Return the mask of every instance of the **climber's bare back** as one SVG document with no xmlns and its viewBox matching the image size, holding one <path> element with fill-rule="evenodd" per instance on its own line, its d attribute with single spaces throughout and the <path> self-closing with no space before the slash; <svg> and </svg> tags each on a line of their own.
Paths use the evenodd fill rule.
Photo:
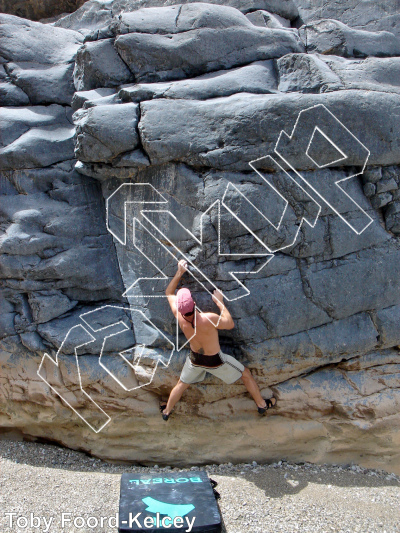
<svg viewBox="0 0 400 533">
<path fill-rule="evenodd" d="M 195 326 L 196 324 L 195 335 L 190 341 L 190 346 L 193 351 L 199 353 L 206 355 L 214 355 L 220 351 L 220 346 L 219 342 L 218 331 L 215 325 L 218 324 L 219 315 L 212 313 L 199 313 L 196 309 Z M 189 322 L 188 323 L 182 315 L 178 314 L 178 322 L 182 331 L 188 340 L 193 336 L 194 330 Z"/>
</svg>

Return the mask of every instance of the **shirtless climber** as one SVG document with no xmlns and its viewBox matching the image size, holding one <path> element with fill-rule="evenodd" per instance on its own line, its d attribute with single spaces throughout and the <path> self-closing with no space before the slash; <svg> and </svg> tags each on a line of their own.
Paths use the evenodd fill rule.
<svg viewBox="0 0 400 533">
<path fill-rule="evenodd" d="M 175 291 L 181 278 L 187 269 L 187 261 L 181 260 L 178 264 L 178 270 L 166 289 L 166 294 L 172 311 L 178 322 L 183 333 L 190 342 L 190 351 L 183 368 L 178 382 L 171 392 L 167 403 L 161 401 L 160 408 L 163 418 L 166 422 L 174 407 L 190 384 L 201 382 L 205 377 L 207 371 L 230 385 L 241 378 L 247 390 L 253 398 L 260 414 L 264 414 L 268 409 L 276 404 L 276 398 L 266 399 L 262 398 L 259 388 L 248 368 L 243 365 L 233 357 L 222 352 L 219 343 L 218 330 L 234 329 L 234 322 L 229 312 L 223 302 L 223 295 L 219 290 L 215 290 L 212 298 L 221 311 L 220 315 L 213 313 L 201 313 L 197 311 L 189 289 L 185 288 L 180 288 L 175 296 Z"/>
</svg>

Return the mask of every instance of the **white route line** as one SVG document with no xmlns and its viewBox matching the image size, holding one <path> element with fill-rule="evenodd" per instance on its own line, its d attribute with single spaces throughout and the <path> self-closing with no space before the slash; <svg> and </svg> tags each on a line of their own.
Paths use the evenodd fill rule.
<svg viewBox="0 0 400 533">
<path fill-rule="evenodd" d="M 55 360 L 46 352 L 43 356 L 37 372 L 38 376 L 91 428 L 95 433 L 99 433 L 112 419 L 86 392 L 83 387 L 77 350 L 82 347 L 95 341 L 97 339 L 83 326 L 79 324 L 69 329 L 64 339 L 57 352 Z M 41 373 L 45 360 L 49 360 L 59 368 L 59 363 L 58 358 L 63 347 L 69 335 L 75 329 L 79 329 L 84 331 L 92 340 L 80 344 L 74 347 L 76 365 L 78 373 L 80 390 L 97 409 L 103 413 L 107 420 L 101 427 L 97 429 L 76 410 L 47 380 Z M 160 355 L 155 360 L 155 366 L 149 382 L 129 388 L 128 388 L 107 368 L 101 360 L 106 342 L 108 338 L 121 334 L 130 329 L 124 322 L 120 320 L 111 323 L 104 327 L 94 328 L 84 317 L 93 313 L 97 313 L 103 309 L 120 309 L 125 311 L 132 312 L 132 310 L 125 307 L 112 305 L 106 305 L 88 312 L 82 313 L 79 317 L 92 331 L 96 333 L 115 326 L 119 324 L 123 326 L 124 330 L 104 337 L 99 357 L 99 365 L 126 391 L 131 391 L 150 384 L 154 377 L 159 361 L 164 367 L 168 367 L 174 352 L 175 346 L 166 336 L 142 311 L 135 309 L 134 312 L 139 313 L 145 321 L 149 322 L 154 328 L 166 341 L 172 348 L 167 362 L 164 362 Z M 122 359 L 135 371 L 143 354 L 144 346 L 137 365 L 132 365 L 128 359 L 123 354 L 132 348 L 126 349 L 119 353 Z"/>
<path fill-rule="evenodd" d="M 269 254 L 268 260 L 261 265 L 257 270 L 247 271 L 234 271 L 228 273 L 243 287 L 246 292 L 247 293 L 242 296 L 240 296 L 240 298 L 251 295 L 250 294 L 250 290 L 237 278 L 235 274 L 257 274 L 273 259 L 274 255 L 275 254 Z"/>
<path fill-rule="evenodd" d="M 221 223 L 220 200 L 216 200 L 216 204 L 218 201 L 218 255 L 228 257 L 234 257 L 238 256 L 246 258 L 247 257 L 259 257 L 269 255 L 271 254 L 271 250 L 234 212 L 230 209 L 228 205 L 223 202 L 221 202 L 223 206 L 230 214 L 234 218 L 251 234 L 266 251 L 262 253 L 221 253 L 221 231 L 220 227 Z M 258 209 L 248 200 L 246 196 L 238 191 L 241 196 L 251 205 L 258 211 Z M 227 192 L 227 190 L 230 184 L 236 189 L 236 188 L 230 181 L 229 183 L 223 197 L 224 199 Z M 237 298 L 232 299 L 236 300 Z"/>
<path fill-rule="evenodd" d="M 307 195 L 310 199 L 318 208 L 318 212 L 315 218 L 314 223 L 309 222 L 304 215 L 301 219 L 300 223 L 293 239 L 290 243 L 274 250 L 270 250 L 271 253 L 276 253 L 292 246 L 293 246 L 297 239 L 299 233 L 304 222 L 313 229 L 316 224 L 319 217 L 321 211 L 321 207 L 300 184 L 295 181 L 277 161 L 270 156 L 265 156 L 249 162 L 249 164 L 258 175 L 272 188 L 279 194 L 281 194 L 277 190 L 264 176 L 254 165 L 257 162 L 264 159 L 269 158 L 278 166 L 280 170 L 284 172 L 289 179 Z M 284 212 L 278 226 L 274 228 L 279 230 L 285 213 Z M 255 209 L 257 208 L 252 204 Z M 286 207 L 285 210 L 286 213 Z"/>
<path fill-rule="evenodd" d="M 78 358 L 77 349 L 96 340 L 82 325 L 75 325 L 67 333 L 56 354 L 56 358 L 55 360 L 48 354 L 44 352 L 41 362 L 37 371 L 37 374 L 74 412 L 96 433 L 98 433 L 111 421 L 111 417 L 87 394 L 83 388 L 82 383 Z M 70 333 L 70 332 L 76 328 L 83 329 L 92 339 L 92 340 L 79 345 L 74 348 L 77 370 L 78 368 L 79 383 L 81 391 L 104 415 L 108 420 L 98 429 L 92 426 L 70 403 L 53 387 L 41 373 L 42 367 L 46 359 L 49 360 L 58 367 L 59 367 L 58 357 L 65 341 Z"/>
<path fill-rule="evenodd" d="M 210 283 L 216 290 L 217 288 L 211 280 L 188 258 L 185 255 L 174 243 L 170 241 L 158 227 L 154 225 L 150 219 L 144 215 L 142 210 L 142 215 L 150 225 L 156 229 L 164 239 L 171 243 L 172 245 L 182 257 L 184 259 L 190 264 L 192 268 L 198 271 L 208 283 Z M 140 225 L 142 229 L 151 235 L 165 251 L 177 261 L 179 260 L 176 255 L 163 243 L 145 226 L 134 216 L 134 228 L 136 224 Z M 202 281 L 197 278 L 194 273 L 187 269 L 187 273 L 193 277 L 212 298 L 213 295 L 207 288 Z M 139 281 L 144 280 L 163 279 L 165 278 L 138 278 L 124 293 L 125 297 Z M 154 265 L 154 264 L 141 248 L 136 245 L 136 241 L 134 237 L 134 246 L 142 255 Z M 222 317 L 219 315 L 216 325 L 207 315 L 206 318 L 217 328 Z M 177 332 L 176 345 L 176 350 L 179 351 L 184 347 L 179 348 L 179 336 Z M 158 297 L 151 295 L 139 295 L 141 296 L 132 295 L 132 297 Z M 166 294 L 157 296 L 167 298 Z M 173 218 L 177 218 L 173 214 L 169 212 Z M 164 274 L 159 267 L 156 268 Z M 178 319 L 176 319 L 177 326 L 178 328 Z M 166 275 L 165 279 L 167 279 Z"/>
<path fill-rule="evenodd" d="M 126 232 L 127 208 L 127 204 L 152 204 L 156 203 L 163 204 L 168 204 L 168 200 L 150 183 L 123 183 L 109 196 L 106 199 L 106 226 L 109 232 L 113 235 L 115 239 L 123 245 L 126 245 Z M 118 191 L 124 187 L 133 185 L 138 186 L 148 186 L 152 188 L 155 193 L 161 197 L 161 200 L 149 201 L 128 200 L 124 201 L 124 236 L 122 240 L 120 238 L 109 226 L 109 203 L 111 199 Z"/>
<path fill-rule="evenodd" d="M 243 197 L 246 201 L 250 203 L 255 210 L 272 226 L 278 231 L 281 224 L 289 204 L 287 200 L 275 187 L 262 176 L 261 176 L 264 181 L 283 199 L 285 203 L 285 207 L 283 211 L 279 222 L 277 226 L 274 225 L 272 221 L 269 220 L 267 216 L 263 213 L 238 189 L 236 185 L 231 182 L 229 182 L 224 193 L 222 200 L 222 205 L 226 206 L 225 202 L 225 198 L 229 188 L 231 187 L 235 190 L 237 194 Z M 249 162 L 249 165 L 253 168 L 252 163 L 265 158 L 262 158 Z"/>
<path fill-rule="evenodd" d="M 324 168 L 344 160 L 348 157 L 318 126 L 315 126 L 314 130 L 309 142 L 305 153 L 314 164 L 318 166 L 318 168 Z M 337 151 L 342 155 L 342 157 L 330 162 L 323 165 L 319 165 L 311 156 L 309 153 L 310 147 L 313 141 L 316 131 L 318 131 L 324 138 L 328 140 L 328 142 L 332 144 Z"/>
<path fill-rule="evenodd" d="M 358 235 L 361 235 L 373 221 L 372 217 L 361 208 L 357 203 L 339 184 L 363 173 L 370 155 L 370 150 L 354 136 L 354 135 L 339 119 L 322 104 L 318 104 L 299 112 L 298 116 L 292 131 L 292 135 L 288 135 L 283 129 L 280 133 L 274 149 L 275 153 L 295 172 L 297 176 L 311 188 L 315 194 L 325 202 L 339 217 L 340 219 Z M 353 139 L 367 151 L 367 156 L 365 160 L 361 171 L 336 181 L 335 184 L 355 205 L 369 220 L 369 222 L 359 233 L 326 199 L 326 198 L 319 193 L 294 167 L 279 151 L 278 146 L 284 134 L 291 142 L 295 134 L 295 131 L 298 125 L 301 115 L 306 112 L 317 108 L 323 108 L 342 128 L 348 132 Z M 324 135 L 333 146 L 337 148 L 335 143 L 325 134 Z"/>
<path fill-rule="evenodd" d="M 85 322 L 94 332 L 98 332 L 113 326 L 120 324 L 124 326 L 125 330 L 104 337 L 102 348 L 100 354 L 100 361 L 103 353 L 105 343 L 107 338 L 123 333 L 123 332 L 132 329 L 123 322 L 119 321 L 108 325 L 101 328 L 95 329 L 82 317 L 94 313 L 96 313 L 102 309 L 108 308 L 111 309 L 120 309 L 125 310 L 131 313 L 133 312 L 140 314 L 145 321 L 149 322 L 166 341 L 166 342 L 172 346 L 172 350 L 167 363 L 165 363 L 160 359 L 161 364 L 162 364 L 166 367 L 169 365 L 175 346 L 168 338 L 141 310 L 136 309 L 128 309 L 121 306 L 110 305 L 106 305 L 97 309 L 84 313 L 80 316 L 81 320 Z M 135 367 L 121 354 L 128 350 L 123 350 L 123 352 L 119 352 L 119 354 L 128 364 L 131 368 Z M 133 390 L 142 387 L 143 385 L 129 389 L 124 390 Z M 106 367 L 100 362 L 100 365 L 108 372 L 110 373 Z M 110 375 L 116 379 L 111 373 Z"/>
<path fill-rule="evenodd" d="M 215 285 L 185 253 L 172 241 L 168 237 L 145 213 L 168 213 L 179 225 L 185 229 L 174 214 L 169 211 L 163 210 L 142 210 L 141 213 L 143 217 L 158 234 L 165 240 L 170 243 L 172 247 L 176 250 L 177 254 L 173 254 L 171 250 L 153 233 L 136 218 L 134 218 L 135 224 L 137 223 L 155 239 L 162 248 L 176 260 L 180 257 L 187 261 L 190 266 L 194 270 L 207 282 L 213 287 L 217 289 Z M 266 255 L 270 255 L 270 251 L 264 243 L 226 206 L 226 208 L 260 243 L 267 251 L 265 253 L 251 254 L 242 253 L 240 254 L 222 254 L 220 250 L 220 228 L 218 233 L 218 254 L 222 256 L 237 255 L 244 257 L 261 257 Z M 190 231 L 186 230 L 191 236 L 192 234 L 194 239 L 201 247 L 203 244 L 203 217 L 207 215 L 209 211 L 217 205 L 218 211 L 218 226 L 220 227 L 220 200 L 216 200 L 200 217 L 200 239 L 197 239 Z M 212 295 L 205 285 L 195 276 L 193 272 L 189 270 L 188 272 L 202 287 L 208 294 Z M 134 240 L 134 246 L 154 265 L 147 255 L 138 247 Z M 136 284 L 138 279 L 125 291 L 124 296 Z M 231 299 L 224 296 L 227 301 L 233 301 L 238 298 Z M 161 273 L 162 271 L 158 266 L 157 268 Z M 148 278 L 138 278 L 141 279 L 150 279 Z M 145 295 L 146 297 L 153 295 Z"/>
</svg>

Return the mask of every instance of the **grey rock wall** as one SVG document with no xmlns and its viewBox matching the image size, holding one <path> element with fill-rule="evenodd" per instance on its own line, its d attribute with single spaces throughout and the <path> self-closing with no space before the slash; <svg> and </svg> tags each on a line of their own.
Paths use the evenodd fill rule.
<svg viewBox="0 0 400 533">
<path fill-rule="evenodd" d="M 349 25 L 353 28 L 374 31 L 386 30 L 398 35 L 399 31 L 400 5 L 398 0 L 364 0 L 360 2 L 357 0 L 342 0 L 340 3 L 333 0 L 294 0 L 298 9 L 300 18 L 299 24 L 324 19 L 334 19 Z"/>
<path fill-rule="evenodd" d="M 107 458 L 159 463 L 273 460 L 283 456 L 297 460 L 358 462 L 400 472 L 399 393 L 400 244 L 399 43 L 390 28 L 348 24 L 344 12 L 319 23 L 311 16 L 298 31 L 298 11 L 294 2 L 198 3 L 171 4 L 123 2 L 89 1 L 76 12 L 49 26 L 2 14 L 0 98 L 5 127 L 1 147 L 0 322 L 0 427 L 15 428 L 28 436 L 45 438 Z M 176 325 L 163 295 L 168 278 L 173 275 L 181 252 L 202 272 L 184 277 L 202 310 L 215 310 L 208 292 L 215 285 L 222 289 L 237 327 L 221 333 L 221 347 L 249 366 L 265 395 L 276 394 L 279 407 L 261 420 L 240 382 L 228 386 L 208 376 L 203 385 L 190 387 L 166 427 L 160 423 L 157 398 L 168 393 L 176 381 L 187 351 L 170 351 L 176 340 Z M 300 16 L 310 12 L 299 4 Z M 147 201 L 149 213 L 140 212 Z"/>
<path fill-rule="evenodd" d="M 73 84 L 72 75 L 76 53 L 83 40 L 82 35 L 77 32 L 33 22 L 10 15 L 0 14 L 0 52 L 3 75 L 0 83 L 1 93 L 0 105 L 7 106 L 33 104 L 57 104 L 70 105 L 75 88 Z"/>
<path fill-rule="evenodd" d="M 399 55 L 399 41 L 393 33 L 384 31 L 377 32 L 373 32 L 362 30 L 356 30 L 338 21 L 330 19 L 307 24 L 301 27 L 300 32 L 308 52 L 316 52 L 324 54 L 333 54 L 346 57 L 362 57 L 375 56 L 382 57 Z"/>
<path fill-rule="evenodd" d="M 62 27 L 82 31 L 83 33 L 96 35 L 101 32 L 112 22 L 114 22 L 113 18 L 123 13 L 135 11 L 141 8 L 146 8 L 166 6 L 172 6 L 176 3 L 172 1 L 152 0 L 113 0 L 113 2 L 97 0 L 90 0 L 74 13 L 63 18 L 57 21 L 56 25 Z M 229 0 L 222 5 L 232 7 L 244 13 L 254 12 L 260 10 L 270 12 L 290 21 L 294 20 L 298 17 L 299 13 L 293 0 L 247 0 L 243 1 L 233 0 Z M 220 3 L 214 0 L 206 3 L 212 5 L 219 5 Z M 197 3 L 189 1 L 179 3 L 186 4 Z"/>
</svg>

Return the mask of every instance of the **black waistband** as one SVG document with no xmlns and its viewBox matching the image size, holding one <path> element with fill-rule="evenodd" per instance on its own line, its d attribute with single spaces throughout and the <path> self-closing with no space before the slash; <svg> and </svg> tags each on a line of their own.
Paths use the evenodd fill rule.
<svg viewBox="0 0 400 533">
<path fill-rule="evenodd" d="M 189 356 L 191 361 L 194 366 L 201 366 L 207 368 L 214 368 L 220 366 L 224 364 L 220 356 L 220 351 L 216 354 L 212 355 L 206 355 L 195 352 L 191 349 Z"/>
</svg>

